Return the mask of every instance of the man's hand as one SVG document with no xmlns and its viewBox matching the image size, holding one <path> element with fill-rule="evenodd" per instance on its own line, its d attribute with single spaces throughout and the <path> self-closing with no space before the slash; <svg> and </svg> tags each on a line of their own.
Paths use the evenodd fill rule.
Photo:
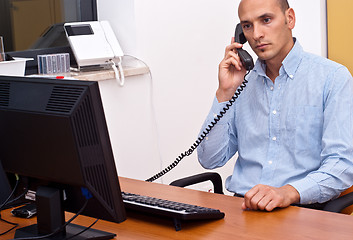
<svg viewBox="0 0 353 240">
<path fill-rule="evenodd" d="M 298 203 L 300 199 L 300 196 L 296 189 L 290 185 L 286 185 L 279 188 L 259 184 L 254 187 L 247 192 L 244 197 L 244 201 L 242 205 L 242 209 L 244 210 L 248 209 L 253 210 L 262 210 L 271 211 L 277 207 L 284 208 L 288 206 L 293 203 Z"/>
<path fill-rule="evenodd" d="M 243 45 L 239 43 L 234 42 L 234 38 L 232 38 L 232 43 L 228 46 L 227 46 L 225 51 L 225 55 L 223 59 L 219 65 L 219 76 L 218 74 L 219 82 L 219 87 L 216 94 L 217 100 L 220 102 L 228 101 L 232 98 L 235 92 L 242 82 L 246 71 L 245 67 L 243 67 L 239 57 L 237 53 L 237 48 L 241 48 Z"/>
</svg>

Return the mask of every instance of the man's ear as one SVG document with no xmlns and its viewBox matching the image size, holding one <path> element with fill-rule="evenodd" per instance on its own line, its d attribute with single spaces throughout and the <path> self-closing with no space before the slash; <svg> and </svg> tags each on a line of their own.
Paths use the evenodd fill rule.
<svg viewBox="0 0 353 240">
<path fill-rule="evenodd" d="M 292 8 L 288 8 L 285 13 L 285 15 L 288 27 L 292 30 L 295 26 L 295 20 L 296 22 L 295 14 L 294 10 Z"/>
</svg>

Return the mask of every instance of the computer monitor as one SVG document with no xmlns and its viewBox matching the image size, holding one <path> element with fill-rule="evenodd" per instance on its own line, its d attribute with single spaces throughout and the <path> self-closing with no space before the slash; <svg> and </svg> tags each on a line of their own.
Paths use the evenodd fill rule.
<svg viewBox="0 0 353 240">
<path fill-rule="evenodd" d="M 17 230 L 15 237 L 21 237 L 35 234 L 45 234 L 58 228 L 64 220 L 57 220 L 64 216 L 64 211 L 77 212 L 85 204 L 87 193 L 92 196 L 82 214 L 110 221 L 119 222 L 124 221 L 126 217 L 117 173 L 99 90 L 98 83 L 93 81 L 61 80 L 42 78 L 0 76 L 0 157 L 4 170 L 8 173 L 15 173 L 28 179 L 30 187 L 38 188 L 36 201 L 38 211 L 37 226 L 32 226 L 32 229 Z M 71 234 L 71 227 L 67 227 L 63 239 Z M 54 197 L 59 193 L 59 199 Z M 50 207 L 55 211 L 49 211 Z M 54 195 L 52 190 L 57 191 Z"/>
<path fill-rule="evenodd" d="M 11 187 L 8 179 L 5 172 L 2 167 L 1 160 L 0 162 L 0 206 L 4 205 L 3 204 L 11 194 Z"/>
</svg>

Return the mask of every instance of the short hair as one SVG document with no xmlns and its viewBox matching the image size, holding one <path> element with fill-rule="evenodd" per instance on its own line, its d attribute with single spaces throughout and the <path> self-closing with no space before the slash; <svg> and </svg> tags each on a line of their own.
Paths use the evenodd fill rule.
<svg viewBox="0 0 353 240">
<path fill-rule="evenodd" d="M 289 5 L 288 0 L 277 0 L 279 4 L 279 5 L 283 12 L 285 12 L 289 7 Z"/>
</svg>

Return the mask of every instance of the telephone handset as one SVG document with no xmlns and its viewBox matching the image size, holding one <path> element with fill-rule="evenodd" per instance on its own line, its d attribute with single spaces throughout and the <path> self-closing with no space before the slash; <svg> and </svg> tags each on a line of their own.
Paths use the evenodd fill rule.
<svg viewBox="0 0 353 240">
<path fill-rule="evenodd" d="M 246 77 L 250 72 L 254 66 L 253 60 L 251 56 L 247 51 L 241 48 L 237 49 L 238 53 L 243 65 L 247 71 L 245 75 L 242 84 L 238 88 L 233 97 L 228 102 L 222 110 L 214 119 L 205 129 L 198 138 L 188 150 L 178 156 L 174 162 L 160 172 L 145 181 L 151 182 L 161 177 L 177 166 L 182 159 L 186 156 L 190 156 L 193 152 L 205 138 L 211 130 L 220 120 L 225 114 L 233 104 L 245 87 L 247 82 Z M 243 44 L 247 41 L 243 32 L 241 25 L 237 24 L 235 31 L 235 42 Z"/>
<path fill-rule="evenodd" d="M 252 70 L 254 66 L 253 60 L 251 56 L 247 51 L 242 49 L 243 48 L 238 48 L 240 49 L 237 49 L 238 54 L 242 62 L 242 63 L 246 70 Z M 235 42 L 237 42 L 243 44 L 247 42 L 247 40 L 243 32 L 241 24 L 240 23 L 236 26 L 234 38 Z"/>
</svg>

